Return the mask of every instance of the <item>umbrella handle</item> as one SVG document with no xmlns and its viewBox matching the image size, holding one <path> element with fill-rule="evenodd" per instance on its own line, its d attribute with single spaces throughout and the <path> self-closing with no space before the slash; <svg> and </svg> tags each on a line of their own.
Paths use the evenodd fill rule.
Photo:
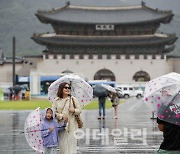
<svg viewBox="0 0 180 154">
<path fill-rule="evenodd" d="M 25 132 L 25 131 L 20 132 L 20 134 L 33 132 L 40 131 L 44 131 L 49 129 L 44 129 L 42 130 L 37 130 L 29 131 Z M 62 128 L 67 126 L 62 126 L 60 127 L 54 127 L 57 128 Z"/>
</svg>

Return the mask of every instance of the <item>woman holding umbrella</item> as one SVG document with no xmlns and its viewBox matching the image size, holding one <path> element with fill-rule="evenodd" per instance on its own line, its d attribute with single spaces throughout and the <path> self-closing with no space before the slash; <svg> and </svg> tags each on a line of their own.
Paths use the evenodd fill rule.
<svg viewBox="0 0 180 154">
<path fill-rule="evenodd" d="M 144 95 L 144 100 L 146 103 L 151 105 L 153 109 L 153 113 L 155 111 L 157 115 L 157 121 L 159 130 L 163 132 L 163 138 L 164 138 L 157 153 L 170 154 L 179 154 L 180 152 L 180 110 L 179 106 L 180 98 L 180 74 L 172 72 L 172 73 L 167 74 L 154 79 L 146 83 Z"/>
<path fill-rule="evenodd" d="M 81 107 L 82 107 L 88 104 L 92 101 L 93 95 L 93 90 L 91 86 L 84 80 L 78 76 L 76 75 L 70 74 L 72 75 L 66 75 L 53 82 L 49 87 L 48 90 L 48 100 L 53 103 L 52 106 L 53 109 L 57 120 L 61 125 L 64 121 L 68 122 L 66 126 L 66 131 L 59 133 L 61 142 L 59 143 L 60 147 L 61 154 L 76 154 L 77 140 L 74 136 L 74 133 L 78 127 L 82 128 L 83 124 L 81 120 L 79 119 L 79 115 L 81 112 Z M 24 131 L 26 138 L 27 141 L 32 148 L 37 151 L 41 153 L 44 153 L 44 149 L 42 144 L 41 133 L 40 123 L 42 122 L 42 118 L 40 110 L 40 108 L 37 108 L 37 109 L 30 113 L 25 122 Z"/>
<path fill-rule="evenodd" d="M 114 119 L 118 119 L 118 111 L 119 99 L 117 93 L 118 92 L 109 92 L 109 97 L 111 98 L 112 106 L 113 108 L 114 106 L 114 108 L 115 113 L 114 111 L 115 115 L 113 118 Z"/>
<path fill-rule="evenodd" d="M 60 132 L 60 136 L 61 140 L 60 145 L 60 150 L 62 154 L 75 154 L 76 152 L 77 144 L 77 140 L 74 136 L 74 132 L 76 131 L 78 127 L 77 122 L 75 118 L 75 115 L 77 115 L 81 113 L 81 108 L 78 101 L 77 100 L 74 96 L 70 96 L 70 92 L 71 88 L 70 84 L 64 82 L 60 84 L 58 89 L 57 96 L 54 100 L 52 106 L 55 112 L 56 118 L 59 122 L 59 123 L 63 123 L 63 121 L 67 121 L 68 123 L 66 129 L 66 131 L 62 132 Z"/>
</svg>

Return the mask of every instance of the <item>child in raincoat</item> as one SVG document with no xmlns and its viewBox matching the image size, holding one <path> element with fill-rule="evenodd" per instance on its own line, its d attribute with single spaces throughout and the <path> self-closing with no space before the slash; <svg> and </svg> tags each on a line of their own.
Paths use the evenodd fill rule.
<svg viewBox="0 0 180 154">
<path fill-rule="evenodd" d="M 56 149 L 59 144 L 58 140 L 59 140 L 58 138 L 59 134 L 58 136 L 58 131 L 60 131 L 65 130 L 66 124 L 67 123 L 62 123 L 64 124 L 60 125 L 54 120 L 55 116 L 54 111 L 53 113 L 53 109 L 49 108 L 47 108 L 46 110 L 45 108 L 44 118 L 42 123 L 41 124 L 41 134 L 43 142 L 43 146 L 45 149 L 45 153 L 43 154 L 57 154 L 57 149 Z"/>
</svg>

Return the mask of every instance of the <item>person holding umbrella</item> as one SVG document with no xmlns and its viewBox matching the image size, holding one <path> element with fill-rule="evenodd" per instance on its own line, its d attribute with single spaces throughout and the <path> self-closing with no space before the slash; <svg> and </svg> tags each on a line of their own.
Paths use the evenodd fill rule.
<svg viewBox="0 0 180 154">
<path fill-rule="evenodd" d="M 81 119 L 81 115 L 80 113 L 82 112 L 81 108 L 88 104 L 92 101 L 93 95 L 93 90 L 91 86 L 83 79 L 77 75 L 73 74 L 69 74 L 62 77 L 61 77 L 55 81 L 49 86 L 48 91 L 48 100 L 53 103 L 52 104 L 52 108 L 53 108 L 55 112 L 56 118 L 60 124 L 64 122 L 65 121 L 67 121 L 66 131 L 62 132 L 59 133 L 61 139 L 60 146 L 61 154 L 74 154 L 76 153 L 77 145 L 77 137 L 76 139 L 74 135 L 75 131 L 79 128 L 82 128 L 83 124 L 83 122 L 79 119 Z"/>
<path fill-rule="evenodd" d="M 19 85 L 15 85 L 13 88 L 14 92 L 15 97 L 14 95 L 14 100 L 19 100 L 20 98 L 20 96 L 19 95 L 22 89 L 23 88 Z"/>
<path fill-rule="evenodd" d="M 99 110 L 99 114 L 98 119 L 101 119 L 102 112 L 101 114 L 102 110 L 103 111 L 103 115 L 102 119 L 106 119 L 105 118 L 105 110 L 106 100 L 106 96 L 100 96 L 102 97 L 98 97 Z"/>
<path fill-rule="evenodd" d="M 41 134 L 43 143 L 42 143 L 45 150 L 44 149 L 44 154 L 57 154 L 57 148 L 59 141 L 58 135 L 58 131 L 62 131 L 65 130 L 66 124 L 67 123 L 62 123 L 64 124 L 60 125 L 54 120 L 55 116 L 53 109 L 49 108 L 47 108 L 46 110 L 45 108 L 44 114 L 44 118 L 41 124 Z"/>
<path fill-rule="evenodd" d="M 163 136 L 164 138 L 162 143 L 161 144 L 157 153 L 162 153 L 175 154 L 179 154 L 180 152 L 180 126 L 179 126 L 177 121 L 176 120 L 176 124 L 174 124 L 165 120 L 162 120 L 168 115 L 161 115 L 159 119 L 157 116 L 157 121 L 159 130 L 163 132 Z M 176 91 L 175 89 L 178 87 L 174 88 L 174 89 L 170 91 L 170 89 L 166 90 L 166 88 L 164 88 L 161 90 L 162 96 L 164 96 L 166 99 L 167 102 L 168 100 L 168 96 L 171 101 L 169 101 L 174 103 L 172 105 L 168 105 L 168 109 L 165 105 L 162 104 L 161 106 L 162 110 L 164 108 L 166 108 L 166 112 L 169 113 L 168 117 L 171 118 L 173 118 L 174 111 L 176 114 L 177 112 L 176 116 L 179 120 L 180 116 L 179 117 L 180 109 L 180 105 L 178 108 L 178 103 L 180 100 L 180 91 L 173 97 L 172 93 Z M 170 115 L 170 111 L 173 111 L 172 115 L 171 113 Z M 165 100 L 163 101 L 164 103 L 165 101 Z"/>
<path fill-rule="evenodd" d="M 77 100 L 74 96 L 71 96 L 70 90 L 71 92 L 71 87 L 69 83 L 64 82 L 60 84 L 58 89 L 57 96 L 54 100 L 52 106 L 53 110 L 54 108 L 56 118 L 60 124 L 66 121 L 68 122 L 66 127 L 66 131 L 60 133 L 61 142 L 59 143 L 60 145 L 60 150 L 62 154 L 75 154 L 76 152 L 77 144 L 77 140 L 74 136 L 74 132 L 76 131 L 78 127 L 77 122 L 74 116 L 81 113 L 81 108 L 78 101 Z M 73 102 L 75 104 L 75 108 L 73 104 Z"/>
<path fill-rule="evenodd" d="M 102 120 L 103 119 L 105 119 L 105 111 L 106 99 L 108 95 L 108 90 L 104 87 L 101 85 L 96 85 L 93 90 L 93 95 L 97 97 L 98 97 L 98 101 L 99 111 L 99 115 L 97 119 L 99 119 L 100 121 L 102 115 Z M 103 117 L 102 114 L 102 112 L 103 113 Z"/>
<path fill-rule="evenodd" d="M 166 122 L 157 118 L 157 121 L 159 130 L 163 132 L 163 136 L 164 138 L 157 153 L 159 154 L 163 153 L 161 154 L 179 154 L 180 152 L 180 126 Z"/>
<path fill-rule="evenodd" d="M 180 152 L 180 103 L 179 105 L 180 99 L 180 74 L 173 72 L 168 74 L 167 74 L 151 80 L 150 81 L 146 83 L 144 95 L 144 101 L 151 106 L 153 110 L 157 115 L 157 121 L 159 130 L 163 132 L 163 137 L 164 137 L 163 141 L 160 146 L 160 149 L 156 152 L 158 153 L 175 154 L 179 154 Z"/>
<path fill-rule="evenodd" d="M 109 97 L 111 98 L 112 106 L 113 108 L 114 106 L 114 108 L 115 113 L 114 111 L 115 115 L 113 118 L 116 119 L 118 119 L 118 109 L 119 101 L 118 97 L 117 92 L 109 92 Z"/>
</svg>

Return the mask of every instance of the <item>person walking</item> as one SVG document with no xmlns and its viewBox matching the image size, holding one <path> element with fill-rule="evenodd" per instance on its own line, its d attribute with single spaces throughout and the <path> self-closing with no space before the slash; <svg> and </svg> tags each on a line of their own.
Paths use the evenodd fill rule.
<svg viewBox="0 0 180 154">
<path fill-rule="evenodd" d="M 99 105 L 99 116 L 98 116 L 98 119 L 101 119 L 102 118 L 102 119 L 105 119 L 105 106 L 106 106 L 106 96 L 98 97 L 98 105 Z M 102 112 L 103 112 L 103 116 L 102 116 Z M 102 117 L 101 116 L 102 116 Z"/>
<path fill-rule="evenodd" d="M 109 95 L 110 99 L 111 97 L 112 107 L 114 107 L 114 114 L 115 114 L 113 118 L 116 119 L 118 119 L 118 111 L 119 99 L 117 93 L 110 92 Z"/>
<path fill-rule="evenodd" d="M 52 106 L 53 110 L 54 108 L 56 119 L 57 119 L 59 123 L 64 123 L 62 122 L 67 121 L 66 131 L 60 132 L 59 135 L 61 139 L 61 142 L 59 143 L 60 147 L 60 153 L 63 154 L 76 154 L 77 148 L 77 140 L 74 135 L 75 131 L 78 129 L 78 125 L 76 119 L 75 120 L 75 115 L 77 115 L 81 113 L 81 111 L 82 111 L 80 106 L 79 103 L 75 97 L 71 96 L 70 95 L 70 91 L 71 89 L 70 84 L 64 82 L 60 84 L 58 88 L 57 96 L 54 100 Z M 75 104 L 75 108 L 73 104 L 73 102 Z"/>
<path fill-rule="evenodd" d="M 45 149 L 45 150 L 44 154 L 57 154 L 57 147 L 59 143 L 58 131 L 62 131 L 65 130 L 66 123 L 63 123 L 63 125 L 59 125 L 57 122 L 57 121 L 54 120 L 55 116 L 55 115 L 52 109 L 51 108 L 47 108 L 46 110 L 45 108 L 44 118 L 42 123 L 41 124 L 41 134 L 43 142 L 43 146 Z"/>
<path fill-rule="evenodd" d="M 163 141 L 160 146 L 159 150 L 156 152 L 159 154 L 180 154 L 180 126 L 166 122 L 157 118 L 157 121 L 159 130 L 163 132 L 163 137 L 164 137 Z"/>
</svg>

